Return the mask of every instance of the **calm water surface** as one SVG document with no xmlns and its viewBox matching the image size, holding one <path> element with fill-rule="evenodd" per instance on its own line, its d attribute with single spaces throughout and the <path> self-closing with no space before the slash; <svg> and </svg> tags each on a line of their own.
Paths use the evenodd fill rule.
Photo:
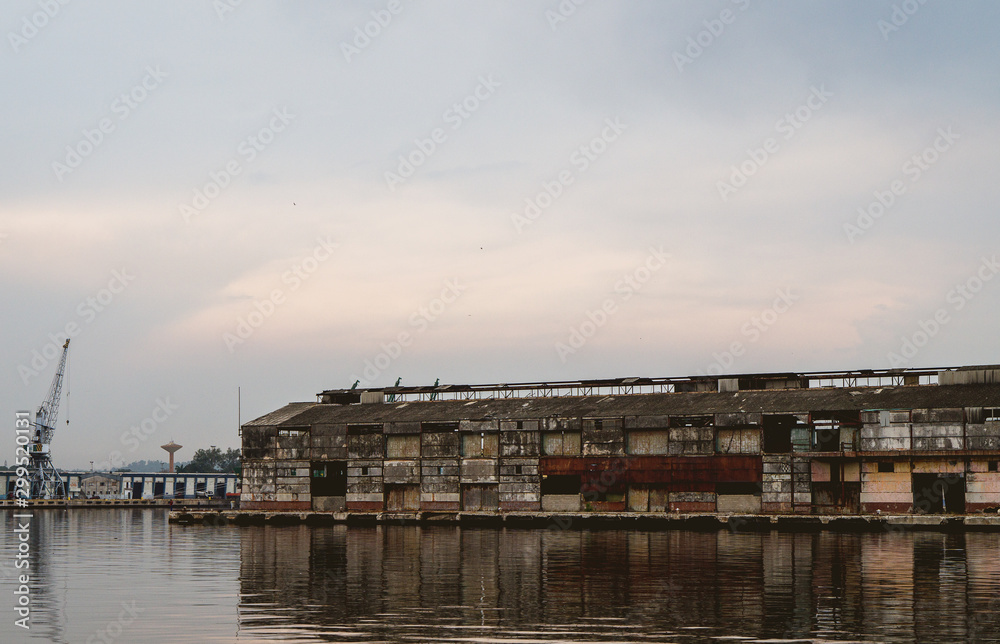
<svg viewBox="0 0 1000 644">
<path fill-rule="evenodd" d="M 169 525 L 164 510 L 36 510 L 31 533 L 31 631 L 15 628 L 13 565 L 17 546 L 12 516 L 1 513 L 0 572 L 4 587 L 0 642 L 338 642 L 453 642 L 521 644 L 548 642 L 716 642 L 739 641 L 889 642 L 1000 642 L 1000 534 L 897 533 L 870 535 L 528 530 L 398 526 L 364 527 L 254 527 Z"/>
</svg>

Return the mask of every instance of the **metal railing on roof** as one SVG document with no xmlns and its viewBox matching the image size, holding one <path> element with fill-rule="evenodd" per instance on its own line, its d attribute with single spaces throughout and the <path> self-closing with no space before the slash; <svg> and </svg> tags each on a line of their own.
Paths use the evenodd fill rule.
<svg viewBox="0 0 1000 644">
<path fill-rule="evenodd" d="M 740 390 L 803 388 L 892 387 L 910 385 L 937 385 L 939 368 L 895 369 L 792 373 L 774 373 L 679 377 L 639 377 L 607 379 L 466 385 L 453 384 L 418 386 L 393 386 L 381 388 L 347 389 L 328 390 L 318 394 L 318 399 L 347 396 L 364 392 L 384 392 L 386 402 L 410 402 L 440 400 L 477 400 L 543 398 L 570 396 L 615 396 L 688 392 L 717 392 L 719 380 L 736 380 L 741 383 Z"/>
</svg>

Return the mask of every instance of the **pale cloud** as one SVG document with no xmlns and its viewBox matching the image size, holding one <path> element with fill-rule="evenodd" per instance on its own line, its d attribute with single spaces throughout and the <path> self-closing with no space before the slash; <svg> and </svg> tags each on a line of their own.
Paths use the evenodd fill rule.
<svg viewBox="0 0 1000 644">
<path fill-rule="evenodd" d="M 723 8 L 740 3 L 588 3 L 553 29 L 544 13 L 553 3 L 452 2 L 411 5 L 348 63 L 340 46 L 379 4 L 243 4 L 220 20 L 210 2 L 71 5 L 43 33 L 9 56 L 0 77 L 15 99 L 0 107 L 9 131 L 0 165 L 0 282 L 18 305 L 4 309 L 5 406 L 34 407 L 44 395 L 51 369 L 23 385 L 16 368 L 79 315 L 78 308 L 124 266 L 137 278 L 73 340 L 74 431 L 59 434 L 57 464 L 76 467 L 97 456 L 160 395 L 180 401 L 169 434 L 185 446 L 235 445 L 235 387 L 243 386 L 244 419 L 348 381 L 395 336 L 421 329 L 377 384 L 462 380 L 481 382 L 696 373 L 732 342 L 750 339 L 741 329 L 786 287 L 801 298 L 752 344 L 734 367 L 742 371 L 885 367 L 886 353 L 934 309 L 997 239 L 995 160 L 1000 141 L 997 119 L 995 6 L 985 2 L 923 7 L 914 20 L 884 40 L 876 22 L 892 10 L 890 2 L 754 3 L 681 72 L 671 56 Z M 1000 302 L 990 286 L 922 350 L 918 360 L 943 364 L 998 361 L 976 337 L 990 329 Z M 664 247 L 671 259 L 569 359 L 562 362 L 552 347 L 610 296 L 617 281 L 641 263 L 651 246 Z M 902 172 L 903 164 L 949 126 L 962 137 L 853 243 L 843 228 Z M 116 126 L 73 172 L 57 180 L 51 167 L 107 116 Z M 112 102 L 158 66 L 168 75 L 126 118 L 119 119 Z M 771 137 L 778 145 L 730 198 L 722 200 L 717 186 Z M 401 185 L 390 191 L 384 176 L 437 129 L 444 135 Z M 511 220 L 566 170 L 572 179 L 520 234 Z M 500 84 L 457 128 L 447 114 L 489 76 Z M 627 127 L 581 170 L 572 156 L 598 138 L 610 118 Z M 815 87 L 831 93 L 789 137 L 779 122 L 804 104 Z M 424 327 L 411 319 L 441 295 L 450 279 L 466 288 Z M 313 253 L 321 238 L 338 245 L 299 285 L 286 275 Z M 187 222 L 180 209 L 216 181 L 220 190 Z M 26 0 L 0 8 L 0 24 L 13 25 L 36 5 Z M 256 310 L 262 322 L 234 347 L 223 340 Z M 266 133 L 276 109 L 294 115 L 282 130 Z M 277 289 L 283 297 L 268 316 L 260 312 Z M 239 172 L 216 179 L 234 161 Z"/>
</svg>

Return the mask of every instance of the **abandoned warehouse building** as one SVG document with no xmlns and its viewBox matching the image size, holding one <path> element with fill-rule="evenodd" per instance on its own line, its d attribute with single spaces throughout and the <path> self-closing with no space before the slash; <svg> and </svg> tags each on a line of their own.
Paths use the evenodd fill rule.
<svg viewBox="0 0 1000 644">
<path fill-rule="evenodd" d="M 317 402 L 293 403 L 241 426 L 243 457 L 242 509 L 368 513 L 379 512 L 548 513 L 589 511 L 649 513 L 686 512 L 767 514 L 976 513 L 1000 508 L 1000 365 L 940 369 L 906 369 L 669 378 L 645 378 L 492 385 L 453 385 L 329 390 L 318 394 Z"/>
</svg>

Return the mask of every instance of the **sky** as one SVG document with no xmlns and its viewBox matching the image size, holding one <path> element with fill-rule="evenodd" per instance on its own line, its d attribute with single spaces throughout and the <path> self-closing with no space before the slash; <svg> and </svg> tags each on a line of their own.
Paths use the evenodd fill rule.
<svg viewBox="0 0 1000 644">
<path fill-rule="evenodd" d="M 3 153 L 0 157 L 0 280 L 5 298 L 0 339 L 0 409 L 10 421 L 0 458 L 13 461 L 13 412 L 36 409 L 48 393 L 64 338 L 72 340 L 52 458 L 58 467 L 86 469 L 166 456 L 159 446 L 174 439 L 185 461 L 200 447 L 237 447 L 239 423 L 332 388 L 443 383 L 498 383 L 614 377 L 951 366 L 999 363 L 996 323 L 1000 307 L 996 163 L 1000 146 L 1000 6 L 993 2 L 847 1 L 828 2 L 547 0 L 535 2 L 388 1 L 338 2 L 8 0 L 0 6 Z"/>
</svg>

